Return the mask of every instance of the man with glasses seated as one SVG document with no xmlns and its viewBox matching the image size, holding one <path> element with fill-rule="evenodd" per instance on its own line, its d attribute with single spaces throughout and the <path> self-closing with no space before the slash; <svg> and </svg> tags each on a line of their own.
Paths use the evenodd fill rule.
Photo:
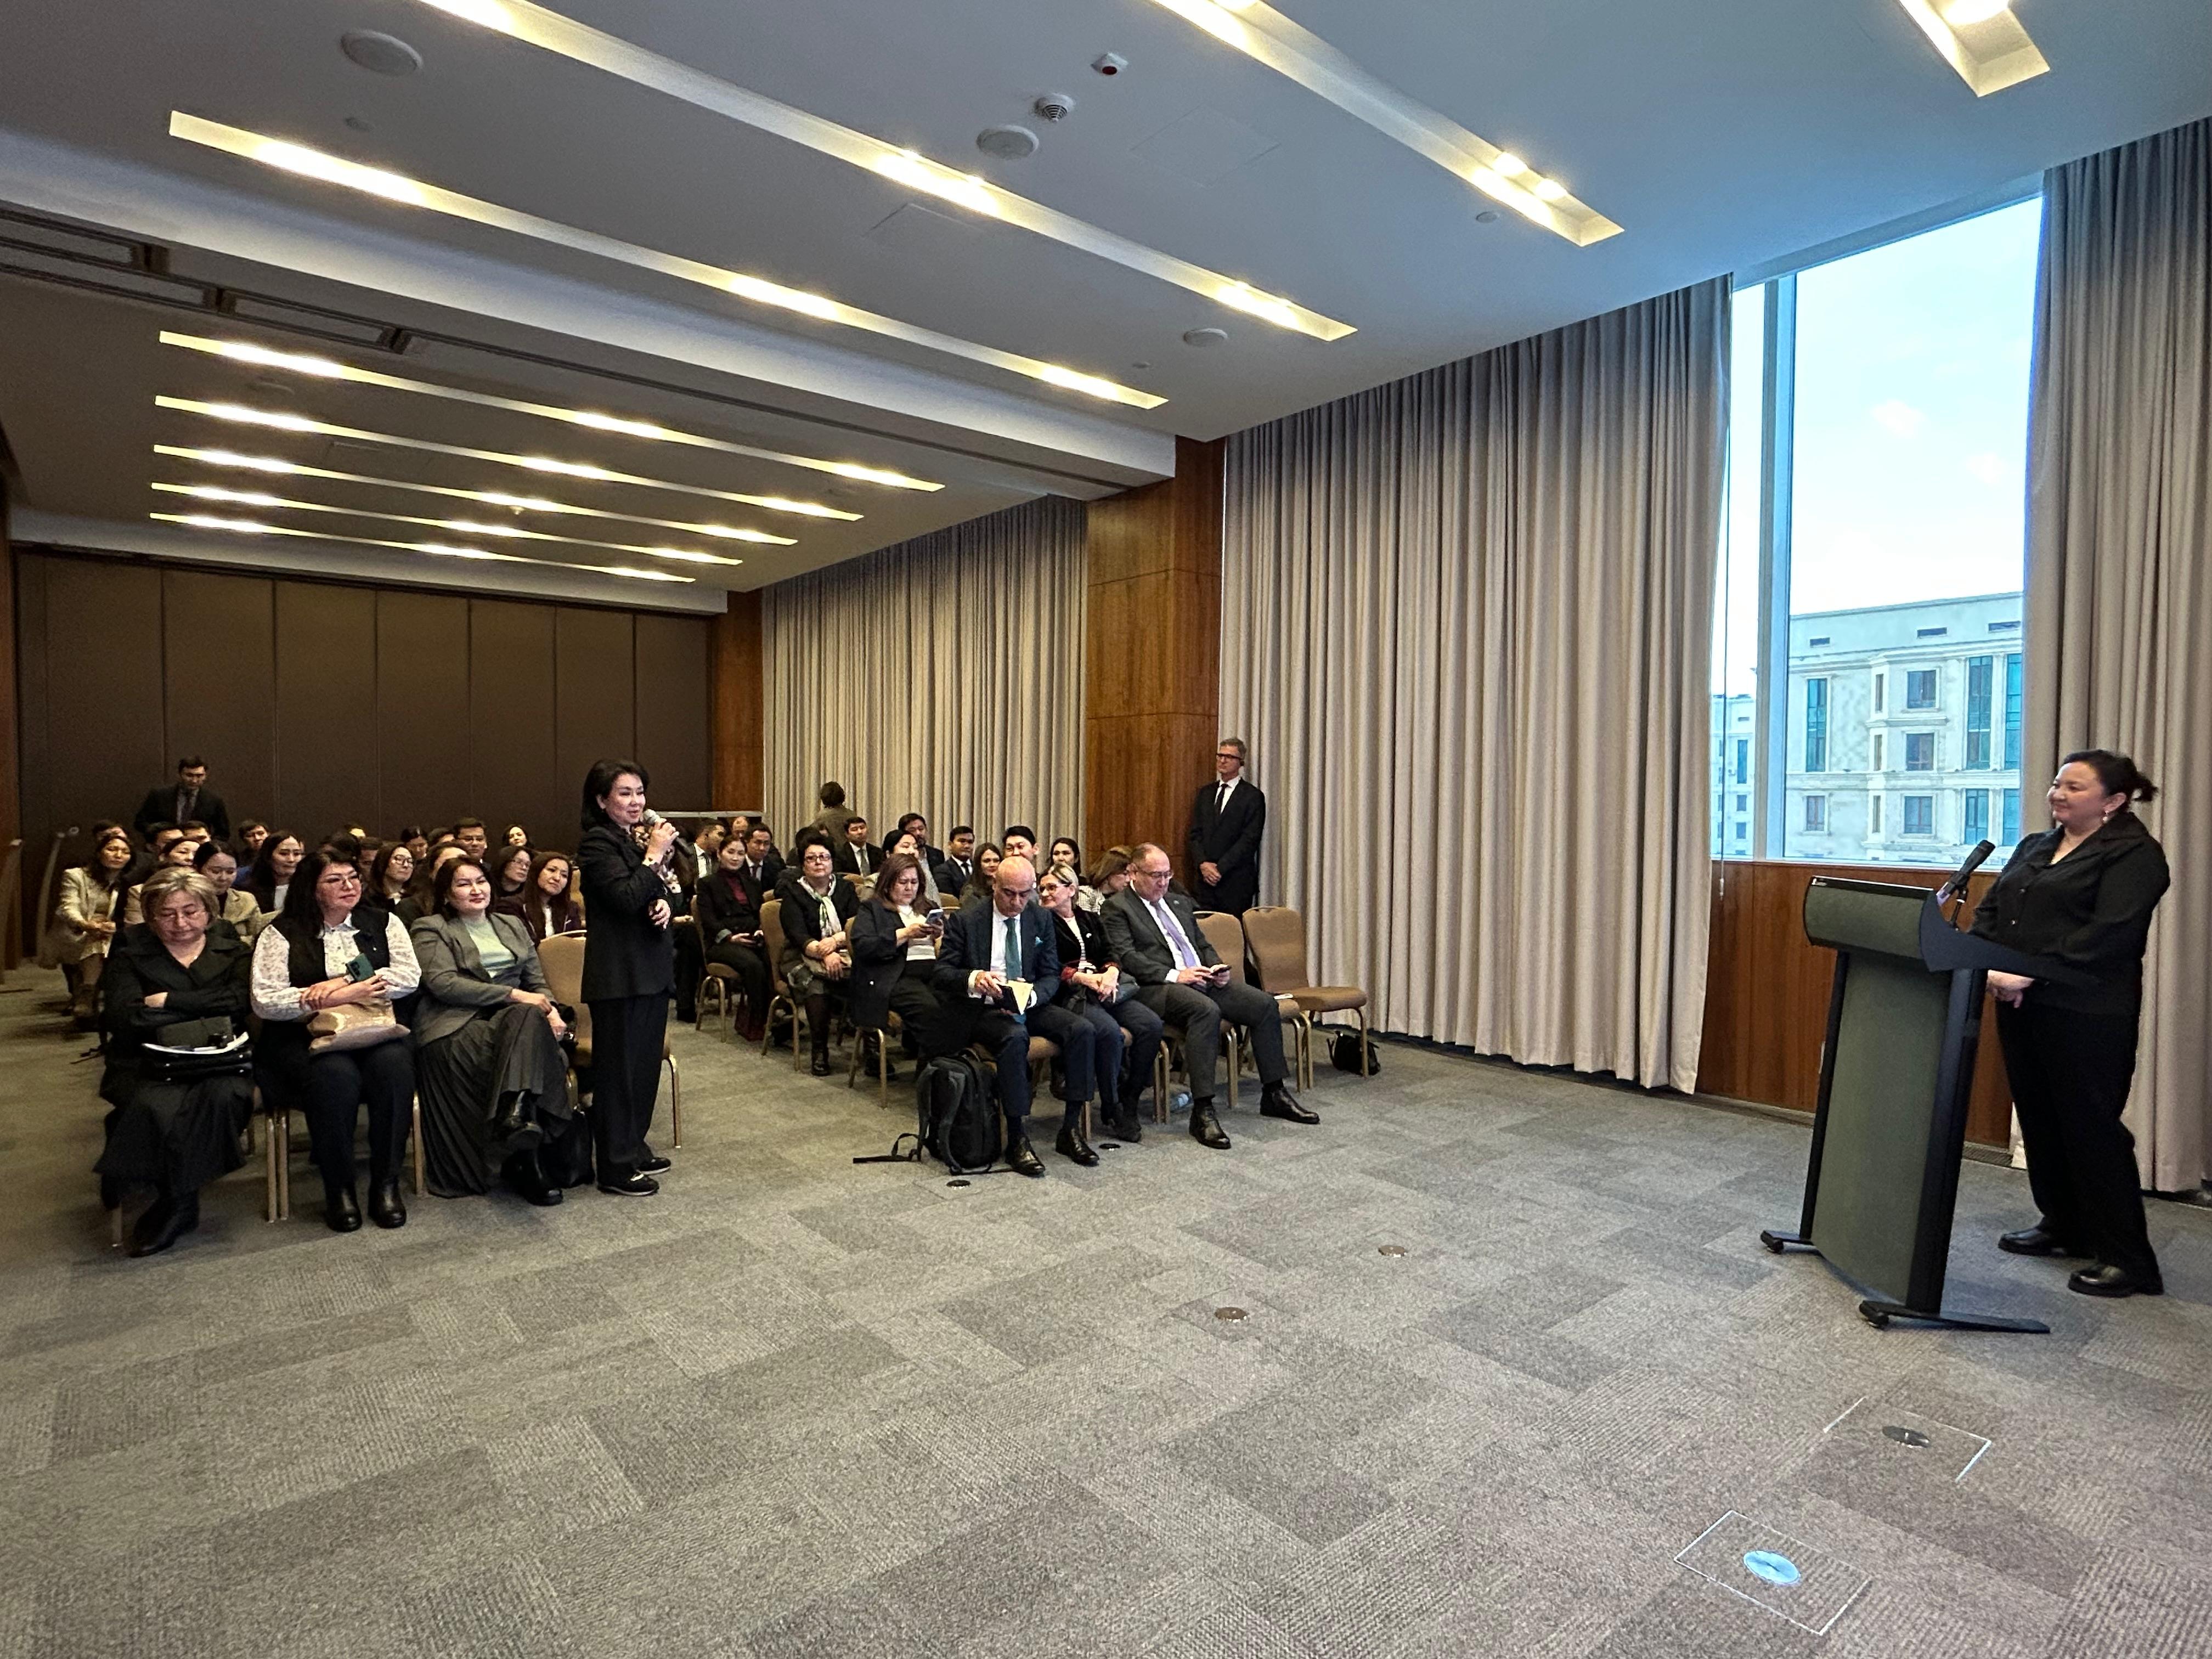
<svg viewBox="0 0 2212 1659">
<path fill-rule="evenodd" d="M 1129 887 L 1107 899 L 1101 912 L 1109 950 L 1123 972 L 1138 981 L 1137 998 L 1170 1026 L 1182 1029 L 1192 1094 L 1189 1133 L 1205 1146 L 1226 1150 L 1231 1143 L 1218 1121 L 1212 1103 L 1223 1020 L 1243 1026 L 1262 1078 L 1261 1115 L 1304 1124 L 1318 1123 L 1318 1115 L 1299 1104 L 1287 1085 L 1280 1019 L 1273 996 L 1236 979 L 1207 941 L 1190 897 L 1168 890 L 1172 874 L 1169 856 L 1158 845 L 1145 843 L 1128 867 Z"/>
</svg>

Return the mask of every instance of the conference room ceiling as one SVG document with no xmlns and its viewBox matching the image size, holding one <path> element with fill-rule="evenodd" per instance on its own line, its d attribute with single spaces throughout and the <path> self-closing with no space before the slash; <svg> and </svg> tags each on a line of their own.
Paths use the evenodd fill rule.
<svg viewBox="0 0 2212 1659">
<path fill-rule="evenodd" d="M 6 0 L 0 203 L 155 245 L 194 283 L 322 307 L 406 331 L 398 352 L 14 276 L 0 276 L 0 426 L 14 454 L 19 520 L 146 527 L 156 481 L 222 485 L 384 514 L 483 522 L 467 501 L 346 480 L 249 477 L 153 453 L 156 443 L 271 454 L 357 477 L 553 498 L 609 513 L 788 534 L 794 545 L 732 544 L 630 520 L 512 513 L 512 525 L 617 545 L 706 549 L 743 564 L 656 563 L 711 587 L 752 587 L 1046 492 L 1093 496 L 1170 471 L 1174 434 L 1207 439 L 1717 274 L 1750 268 L 2212 112 L 2212 9 L 2198 0 L 2148 0 L 2121 8 L 2020 0 L 2050 73 L 1978 100 L 1893 0 L 1788 6 L 1287 1 L 1277 9 L 1370 76 L 1559 181 L 1600 228 L 1577 246 L 1156 1 L 562 0 L 556 11 L 688 69 L 926 158 L 1021 200 L 994 215 L 414 0 L 114 0 L 93 7 Z M 921 492 L 468 402 L 233 362 L 157 342 L 161 330 L 304 354 L 493 398 L 635 417 L 733 445 L 890 470 L 945 486 Z M 549 457 L 698 489 L 815 501 L 860 519 L 812 519 L 641 485 L 532 474 L 451 454 L 222 423 L 153 404 L 161 395 L 276 408 L 322 422 L 479 450 Z M 172 135 L 173 112 L 283 141 L 546 222 L 534 235 L 343 187 Z M 741 275 L 735 293 L 574 245 L 575 231 Z M 894 319 L 887 334 L 746 300 L 747 278 Z M 574 565 L 654 565 L 637 553 L 514 538 L 484 546 Z M 341 51 L 341 36 L 365 29 L 411 46 L 418 71 L 375 74 Z M 459 539 L 450 531 L 356 517 L 336 526 L 357 540 Z M 1039 380 L 1037 364 L 1131 388 L 1149 408 Z M 1015 124 L 1041 141 L 1024 161 L 981 153 L 978 133 Z M 1301 331 L 1266 320 L 1271 295 L 1300 308 Z M 527 580 L 522 567 L 482 565 L 488 585 Z M 0 262 L 83 271 L 0 246 Z M 1056 123 L 1032 109 L 1045 94 L 1073 100 Z M 1033 232 L 1028 204 L 1074 239 Z M 0 222 L 0 240 L 52 237 Z"/>
</svg>

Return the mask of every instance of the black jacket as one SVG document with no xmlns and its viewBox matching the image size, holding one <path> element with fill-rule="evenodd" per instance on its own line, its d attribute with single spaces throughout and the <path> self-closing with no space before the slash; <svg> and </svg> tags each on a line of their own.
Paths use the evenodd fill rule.
<svg viewBox="0 0 2212 1659">
<path fill-rule="evenodd" d="M 139 1084 L 144 1069 L 143 1043 L 160 1040 L 163 1027 L 221 1016 L 242 1027 L 249 1012 L 252 951 L 226 924 L 211 927 L 200 955 L 189 967 L 180 964 L 149 927 L 134 926 L 120 930 L 109 952 L 101 979 L 106 1064 L 100 1087 L 100 1096 L 115 1106 L 128 1104 Z M 163 1007 L 148 1008 L 145 999 L 155 994 L 167 994 Z"/>
<path fill-rule="evenodd" d="M 585 907 L 586 944 L 581 994 L 586 1002 L 672 994 L 675 987 L 672 928 L 654 924 L 648 915 L 656 902 L 667 901 L 672 913 L 684 909 L 683 895 L 671 892 L 656 869 L 649 867 L 629 833 L 605 821 L 582 831 L 574 864 Z"/>
<path fill-rule="evenodd" d="M 1257 901 L 1259 854 L 1266 819 L 1266 801 L 1260 789 L 1242 779 L 1231 794 L 1225 812 L 1218 809 L 1218 778 L 1201 787 L 1194 797 L 1188 839 L 1189 874 L 1204 895 L 1213 900 L 1206 908 L 1227 909 L 1238 914 Z M 1208 895 L 1198 866 L 1206 861 L 1218 866 L 1221 878 Z"/>
<path fill-rule="evenodd" d="M 781 904 L 780 925 L 785 944 L 781 965 L 787 975 L 792 967 L 805 960 L 804 946 L 823 937 L 817 900 L 796 866 L 788 866 L 775 894 Z M 832 877 L 829 898 L 834 915 L 841 924 L 852 921 L 860 905 L 852 884 L 838 875 Z"/>
<path fill-rule="evenodd" d="M 853 963 L 848 986 L 848 1014 L 854 1026 L 863 1030 L 887 1026 L 891 990 L 902 976 L 907 963 L 907 946 L 896 937 L 902 924 L 896 911 L 872 899 L 859 904 L 849 932 Z"/>
<path fill-rule="evenodd" d="M 174 822 L 177 787 L 174 783 L 148 792 L 131 823 L 141 840 L 149 840 L 155 826 Z M 213 839 L 228 842 L 231 835 L 231 822 L 226 804 L 210 790 L 204 787 L 198 792 L 191 816 L 207 826 Z"/>
<path fill-rule="evenodd" d="M 994 958 L 992 934 L 1008 919 L 1000 916 L 994 903 L 946 911 L 946 924 L 933 984 L 939 997 L 948 1002 L 969 998 L 969 974 L 986 968 Z M 1048 1004 L 1060 993 L 1060 962 L 1050 913 L 1031 902 L 1016 918 L 1022 950 L 1023 977 L 1033 984 L 1035 994 L 1033 1007 Z M 1000 1005 L 1011 1009 L 1011 998 L 1002 998 Z"/>
<path fill-rule="evenodd" d="M 935 866 L 933 873 L 939 890 L 946 899 L 962 896 L 963 890 L 972 877 L 974 863 L 972 856 L 963 864 L 949 856 Z"/>
<path fill-rule="evenodd" d="M 1108 896 L 1099 915 L 1109 949 L 1123 975 L 1146 986 L 1164 983 L 1177 967 L 1173 948 L 1147 908 L 1133 890 L 1125 890 Z M 1196 907 L 1188 896 L 1170 891 L 1164 900 L 1204 966 L 1218 966 L 1221 961 L 1198 922 Z"/>
<path fill-rule="evenodd" d="M 719 866 L 700 881 L 693 895 L 693 913 L 698 922 L 702 945 L 710 948 L 736 935 L 749 935 L 760 930 L 758 907 L 763 896 L 742 867 L 733 874 Z"/>
<path fill-rule="evenodd" d="M 2055 981 L 2038 981 L 2024 1006 L 2134 1017 L 2141 1004 L 2142 965 L 2153 913 L 2171 882 L 2163 848 L 2132 811 L 2122 811 L 2056 864 L 2051 861 L 2064 836 L 2060 828 L 2024 839 L 1975 911 L 1972 933 L 2027 954 L 2046 957 L 2094 976 L 2094 987 L 2063 986 Z"/>
<path fill-rule="evenodd" d="M 884 856 L 880 849 L 871 843 L 854 844 L 846 840 L 833 848 L 833 867 L 838 874 L 872 874 L 880 867 Z"/>
</svg>

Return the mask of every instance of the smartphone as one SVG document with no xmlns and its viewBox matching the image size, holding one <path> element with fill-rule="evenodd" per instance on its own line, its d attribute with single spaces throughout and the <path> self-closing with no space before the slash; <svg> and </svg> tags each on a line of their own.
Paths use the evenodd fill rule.
<svg viewBox="0 0 2212 1659">
<path fill-rule="evenodd" d="M 363 954 L 358 954 L 347 964 L 346 976 L 350 981 L 357 983 L 364 981 L 375 976 L 377 970 Z"/>
<path fill-rule="evenodd" d="M 945 927 L 945 913 L 942 908 L 935 908 L 928 911 L 922 920 L 933 934 L 941 934 Z"/>
</svg>

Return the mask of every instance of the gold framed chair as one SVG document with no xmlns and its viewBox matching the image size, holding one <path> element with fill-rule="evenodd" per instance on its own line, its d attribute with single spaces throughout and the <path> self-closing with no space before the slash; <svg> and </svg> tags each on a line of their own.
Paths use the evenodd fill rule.
<svg viewBox="0 0 2212 1659">
<path fill-rule="evenodd" d="M 805 1009 L 791 994 L 780 963 L 786 939 L 781 924 L 781 900 L 772 898 L 763 901 L 759 914 L 763 945 L 771 973 L 771 998 L 763 1023 L 762 1054 L 765 1059 L 773 1043 L 775 1023 L 780 1010 L 789 1017 L 791 1021 L 794 1073 L 803 1068 L 804 1038 L 811 1040 L 811 1028 Z"/>
<path fill-rule="evenodd" d="M 1369 997 L 1364 988 L 1347 986 L 1316 986 L 1309 981 L 1305 927 L 1301 912 L 1288 907 L 1258 907 L 1243 914 L 1244 930 L 1262 989 L 1294 1001 L 1304 1014 L 1308 1047 L 1302 1070 L 1305 1087 L 1312 1087 L 1311 1039 L 1328 1030 L 1319 1023 L 1323 1014 L 1350 1012 L 1357 1015 L 1363 1077 L 1371 1075 L 1371 1035 L 1368 1016 Z"/>
<path fill-rule="evenodd" d="M 592 1024 L 588 1003 L 581 998 L 581 982 L 586 940 L 581 933 L 551 934 L 538 947 L 548 984 L 548 991 L 555 1001 L 574 1008 L 576 1013 L 573 1063 L 577 1069 L 590 1066 L 592 1053 Z M 672 1147 L 679 1151 L 683 1146 L 680 1070 L 665 1030 L 661 1059 L 669 1072 Z"/>
<path fill-rule="evenodd" d="M 1247 934 L 1239 919 L 1229 913 L 1200 912 L 1200 926 L 1215 951 L 1231 969 L 1234 983 L 1251 984 L 1247 965 Z M 1299 1087 L 1310 1087 L 1305 1016 L 1296 1002 L 1288 996 L 1275 996 L 1279 1018 L 1289 1028 Z M 1229 1101 L 1232 1110 L 1236 1107 L 1237 1079 L 1250 1055 L 1250 1047 L 1236 1027 L 1224 1023 L 1224 1045 L 1229 1064 Z"/>
</svg>

